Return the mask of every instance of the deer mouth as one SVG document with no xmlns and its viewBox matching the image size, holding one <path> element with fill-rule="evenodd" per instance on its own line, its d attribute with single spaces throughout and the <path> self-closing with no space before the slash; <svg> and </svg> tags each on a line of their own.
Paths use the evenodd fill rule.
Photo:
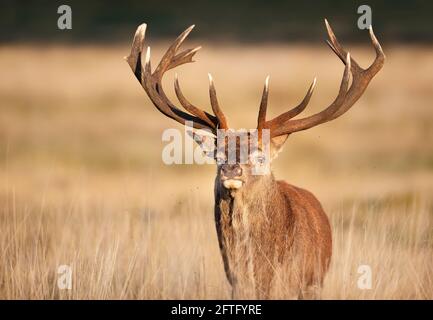
<svg viewBox="0 0 433 320">
<path fill-rule="evenodd" d="M 227 179 L 223 181 L 223 185 L 226 189 L 235 190 L 241 188 L 243 184 L 243 181 L 239 179 Z"/>
</svg>

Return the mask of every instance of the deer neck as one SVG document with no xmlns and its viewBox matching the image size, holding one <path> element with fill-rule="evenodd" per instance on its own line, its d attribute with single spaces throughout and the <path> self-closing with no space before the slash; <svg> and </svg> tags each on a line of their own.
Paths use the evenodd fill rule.
<svg viewBox="0 0 433 320">
<path fill-rule="evenodd" d="M 222 216 L 227 221 L 241 220 L 245 222 L 247 221 L 267 219 L 267 215 L 273 205 L 275 198 L 280 196 L 278 186 L 272 174 L 270 174 L 256 179 L 255 181 L 248 182 L 241 188 L 235 191 L 227 190 L 217 183 L 216 190 L 216 204 L 219 208 Z"/>
</svg>

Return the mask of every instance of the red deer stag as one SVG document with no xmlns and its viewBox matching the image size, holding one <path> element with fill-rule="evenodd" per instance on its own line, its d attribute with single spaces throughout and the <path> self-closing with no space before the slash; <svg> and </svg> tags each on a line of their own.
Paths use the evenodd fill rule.
<svg viewBox="0 0 433 320">
<path fill-rule="evenodd" d="M 336 119 L 350 109 L 365 91 L 369 83 L 384 65 L 385 56 L 371 27 L 369 31 L 376 54 L 375 60 L 367 69 L 363 69 L 340 45 L 329 24 L 325 21 L 329 38 L 328 45 L 345 65 L 338 95 L 332 103 L 322 111 L 302 119 L 292 119 L 305 109 L 316 85 L 314 80 L 302 102 L 294 108 L 270 120 L 266 120 L 266 113 L 268 97 L 268 78 L 264 88 L 259 111 L 257 131 L 267 130 L 269 135 L 268 153 L 264 152 L 264 143 L 257 143 L 255 150 L 250 150 L 247 160 L 241 163 L 236 155 L 236 163 L 226 163 L 228 151 L 215 149 L 212 155 L 217 162 L 217 175 L 215 181 L 215 202 L 214 209 L 216 228 L 225 271 L 234 297 L 270 298 L 275 287 L 283 288 L 287 292 L 301 298 L 318 292 L 330 263 L 332 248 L 331 228 L 327 217 L 320 203 L 311 192 L 281 181 L 277 181 L 268 169 L 265 174 L 253 174 L 254 165 L 265 163 L 269 170 L 269 160 L 273 160 L 290 134 Z M 211 75 L 209 89 L 213 115 L 191 104 L 182 93 L 176 76 L 175 89 L 178 100 L 186 112 L 177 107 L 169 100 L 162 87 L 162 79 L 165 72 L 180 65 L 191 62 L 199 47 L 178 52 L 180 47 L 194 26 L 189 27 L 174 42 L 163 56 L 158 66 L 152 72 L 149 47 L 146 52 L 143 65 L 144 43 L 146 24 L 141 24 L 135 34 L 130 55 L 125 58 L 152 102 L 160 112 L 184 125 L 192 124 L 195 129 L 205 129 L 212 132 L 213 136 L 195 132 L 193 137 L 203 149 L 210 142 L 215 145 L 221 131 L 230 132 L 227 121 L 218 103 Z M 246 142 L 235 139 L 237 151 Z"/>
</svg>

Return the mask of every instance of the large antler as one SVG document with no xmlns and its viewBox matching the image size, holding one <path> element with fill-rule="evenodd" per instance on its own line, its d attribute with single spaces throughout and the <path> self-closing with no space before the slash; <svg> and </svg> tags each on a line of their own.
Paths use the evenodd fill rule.
<svg viewBox="0 0 433 320">
<path fill-rule="evenodd" d="M 371 25 L 369 31 L 372 42 L 376 52 L 376 57 L 373 63 L 366 69 L 361 68 L 358 64 L 343 48 L 339 43 L 326 19 L 325 20 L 326 26 L 329 38 L 328 45 L 342 61 L 345 65 L 343 76 L 338 94 L 334 101 L 328 107 L 322 111 L 306 118 L 290 120 L 304 110 L 308 103 L 313 92 L 316 80 L 314 80 L 301 104 L 271 120 L 266 121 L 266 114 L 268 94 L 268 79 L 267 77 L 259 112 L 258 123 L 258 130 L 269 129 L 271 137 L 286 135 L 295 132 L 308 129 L 320 124 L 337 118 L 350 109 L 353 104 L 361 97 L 371 80 L 378 72 L 384 64 L 385 56 L 379 43 L 374 34 Z M 349 89 L 348 88 L 350 77 L 352 73 L 352 83 Z"/>
<path fill-rule="evenodd" d="M 146 24 L 142 24 L 137 28 L 132 45 L 131 52 L 126 59 L 132 70 L 153 103 L 159 111 L 168 117 L 173 119 L 180 123 L 185 125 L 187 121 L 191 121 L 194 128 L 201 129 L 210 129 L 215 135 L 218 129 L 227 129 L 227 123 L 223 113 L 219 106 L 217 101 L 215 88 L 211 76 L 210 79 L 210 93 L 211 103 L 215 116 L 208 113 L 192 105 L 185 97 L 181 91 L 177 77 L 175 79 L 175 92 L 181 104 L 188 113 L 185 112 L 176 107 L 167 97 L 162 87 L 162 78 L 165 72 L 182 64 L 193 62 L 192 58 L 201 47 L 197 47 L 193 49 L 188 49 L 178 53 L 179 48 L 194 27 L 194 25 L 183 31 L 165 53 L 156 69 L 152 73 L 150 61 L 150 47 L 147 48 L 144 67 L 142 63 L 142 55 L 144 51 L 144 43 L 146 28 Z"/>
</svg>

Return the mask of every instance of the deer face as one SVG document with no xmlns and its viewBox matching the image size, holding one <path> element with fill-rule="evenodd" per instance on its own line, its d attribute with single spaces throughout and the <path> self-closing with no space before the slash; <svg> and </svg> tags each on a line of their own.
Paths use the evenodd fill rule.
<svg viewBox="0 0 433 320">
<path fill-rule="evenodd" d="M 222 188 L 232 192 L 247 187 L 251 187 L 265 179 L 271 174 L 271 162 L 278 154 L 287 138 L 287 135 L 283 137 L 273 138 L 265 143 L 262 139 L 260 144 L 255 140 L 256 136 L 249 134 L 241 135 L 231 130 L 224 134 L 224 143 L 221 145 L 215 137 L 194 132 L 192 136 L 207 156 L 213 157 L 217 166 L 217 176 L 216 183 Z"/>
<path fill-rule="evenodd" d="M 227 154 L 216 154 L 217 170 L 217 181 L 221 186 L 228 190 L 237 190 L 245 186 L 251 185 L 257 182 L 265 176 L 270 174 L 270 162 L 266 153 L 258 149 L 249 153 L 246 161 L 241 161 L 237 158 L 235 163 L 228 163 L 228 158 Z"/>
</svg>

